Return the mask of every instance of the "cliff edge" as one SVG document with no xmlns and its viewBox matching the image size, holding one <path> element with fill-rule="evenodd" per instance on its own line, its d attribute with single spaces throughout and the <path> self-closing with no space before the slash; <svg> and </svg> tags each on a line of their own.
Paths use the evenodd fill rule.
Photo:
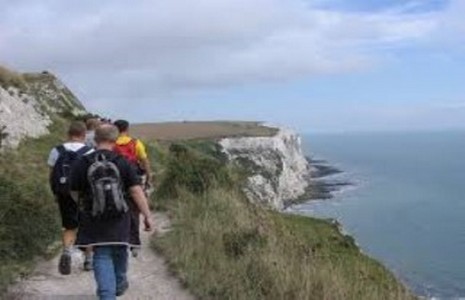
<svg viewBox="0 0 465 300">
<path fill-rule="evenodd" d="M 232 162 L 236 163 L 247 170 L 250 175 L 245 189 L 245 193 L 250 200 L 255 203 L 259 203 L 275 209 L 281 210 L 290 202 L 304 195 L 309 184 L 310 174 L 310 166 L 302 151 L 301 140 L 300 136 L 291 130 L 279 127 L 277 132 L 274 136 L 254 137 L 225 138 L 219 141 L 224 152 Z"/>
</svg>

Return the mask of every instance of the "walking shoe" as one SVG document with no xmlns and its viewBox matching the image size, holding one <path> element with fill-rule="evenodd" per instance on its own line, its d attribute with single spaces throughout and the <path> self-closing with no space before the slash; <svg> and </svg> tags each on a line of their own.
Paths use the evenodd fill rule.
<svg viewBox="0 0 465 300">
<path fill-rule="evenodd" d="M 68 251 L 64 251 L 61 256 L 59 262 L 58 269 L 60 274 L 64 275 L 68 275 L 71 274 L 71 261 L 72 263 L 71 253 Z"/>
<path fill-rule="evenodd" d="M 120 286 L 117 286 L 116 292 L 116 296 L 118 297 L 124 295 L 124 294 L 127 290 L 129 287 L 129 285 L 128 281 L 123 282 Z"/>
<path fill-rule="evenodd" d="M 86 271 L 92 271 L 93 269 L 93 264 L 92 257 L 86 257 L 83 265 L 83 269 Z"/>
<path fill-rule="evenodd" d="M 132 247 L 131 249 L 131 253 L 134 258 L 137 258 L 139 254 L 140 250 L 140 248 L 136 247 Z"/>
</svg>

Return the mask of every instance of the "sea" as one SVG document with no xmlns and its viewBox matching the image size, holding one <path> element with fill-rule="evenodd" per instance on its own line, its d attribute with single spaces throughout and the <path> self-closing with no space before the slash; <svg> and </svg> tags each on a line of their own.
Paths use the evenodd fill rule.
<svg viewBox="0 0 465 300">
<path fill-rule="evenodd" d="M 379 260 L 393 272 L 415 293 L 431 299 L 465 299 L 465 130 L 444 132 L 364 133 L 318 134 L 303 135 L 303 145 L 307 155 L 318 160 L 324 160 L 344 172 L 324 179 L 328 181 L 347 181 L 352 183 L 335 192 L 331 200 L 314 200 L 289 208 L 293 212 L 323 218 L 337 219 L 348 233 L 354 236 L 362 251 Z"/>
</svg>

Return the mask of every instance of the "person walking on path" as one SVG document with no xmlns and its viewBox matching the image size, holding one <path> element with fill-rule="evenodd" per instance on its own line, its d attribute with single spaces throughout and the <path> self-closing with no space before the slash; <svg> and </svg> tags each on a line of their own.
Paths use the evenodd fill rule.
<svg viewBox="0 0 465 300">
<path fill-rule="evenodd" d="M 124 120 L 118 120 L 113 123 L 118 128 L 119 136 L 116 142 L 115 151 L 127 159 L 136 169 L 145 191 L 146 191 L 150 188 L 152 179 L 151 173 L 150 162 L 147 154 L 145 145 L 141 141 L 130 136 L 129 131 L 130 125 L 128 121 Z M 139 230 L 140 218 L 140 213 L 136 206 L 130 205 L 131 213 L 131 241 L 134 246 L 131 250 L 133 256 L 137 258 L 141 243 Z"/>
<path fill-rule="evenodd" d="M 96 146 L 95 139 L 95 130 L 101 123 L 101 121 L 97 118 L 90 118 L 86 120 L 86 124 L 87 130 L 85 140 L 85 144 L 90 147 L 95 148 Z"/>
<path fill-rule="evenodd" d="M 130 125 L 128 121 L 124 120 L 118 120 L 113 123 L 118 128 L 119 134 L 116 144 L 115 151 L 125 157 L 132 164 L 137 167 L 138 175 L 145 176 L 145 179 L 148 184 L 151 183 L 152 177 L 150 163 L 147 153 L 145 145 L 138 139 L 134 138 L 130 136 Z"/>
<path fill-rule="evenodd" d="M 71 193 L 74 199 L 80 201 L 80 222 L 76 245 L 80 247 L 92 246 L 94 250 L 93 266 L 95 279 L 97 284 L 97 294 L 101 300 L 113 300 L 122 295 L 128 289 L 129 285 L 127 278 L 128 258 L 128 248 L 130 244 L 130 221 L 129 202 L 132 200 L 142 214 L 146 231 L 151 231 L 153 227 L 147 200 L 135 170 L 124 158 L 113 151 L 118 135 L 117 127 L 109 124 L 98 126 L 95 133 L 95 140 L 97 144 L 96 151 L 81 158 L 74 164 L 71 171 L 70 182 Z"/>
<path fill-rule="evenodd" d="M 92 149 L 84 144 L 86 129 L 86 125 L 82 122 L 73 122 L 70 126 L 68 132 L 68 141 L 52 149 L 49 155 L 47 163 L 50 168 L 50 186 L 58 204 L 62 223 L 63 231 L 62 235 L 63 251 L 60 259 L 58 268 L 60 273 L 68 276 L 71 272 L 71 256 L 73 247 L 76 237 L 76 233 L 78 226 L 78 208 L 77 203 L 71 198 L 69 187 L 69 175 L 72 164 L 80 156 L 92 152 Z M 84 264 L 84 269 L 89 270 L 91 264 L 91 254 L 88 250 Z"/>
</svg>

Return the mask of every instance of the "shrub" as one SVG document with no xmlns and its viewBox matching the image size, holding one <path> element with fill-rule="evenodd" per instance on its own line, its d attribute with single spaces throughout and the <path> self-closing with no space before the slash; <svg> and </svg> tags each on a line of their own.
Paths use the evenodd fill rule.
<svg viewBox="0 0 465 300">
<path fill-rule="evenodd" d="M 56 217 L 56 207 L 48 199 L 50 194 L 42 182 L 15 182 L 0 175 L 0 218 L 0 222 L 2 225 L 0 232 L 0 259 L 4 262 L 7 260 L 23 260 L 32 259 L 37 253 L 43 253 L 47 248 L 57 237 L 60 227 Z"/>
<path fill-rule="evenodd" d="M 31 262 L 36 255 L 45 254 L 48 246 L 58 238 L 60 225 L 58 222 L 56 208 L 53 202 L 49 198 L 49 192 L 41 181 L 28 181 L 19 183 L 7 178 L 3 173 L 0 177 L 0 225 L 0 263 L 1 268 L 0 285 L 0 295 L 18 272 Z"/>
<path fill-rule="evenodd" d="M 227 186 L 232 184 L 231 177 L 228 170 L 225 165 L 215 158 L 205 155 L 186 144 L 176 143 L 170 146 L 169 151 L 169 156 L 166 174 L 162 177 L 164 178 L 159 187 L 156 198 L 160 199 L 158 207 L 163 207 L 162 201 L 165 199 L 177 198 L 179 188 L 184 189 L 194 194 L 199 195 L 206 192 L 210 188 L 217 184 Z"/>
</svg>

